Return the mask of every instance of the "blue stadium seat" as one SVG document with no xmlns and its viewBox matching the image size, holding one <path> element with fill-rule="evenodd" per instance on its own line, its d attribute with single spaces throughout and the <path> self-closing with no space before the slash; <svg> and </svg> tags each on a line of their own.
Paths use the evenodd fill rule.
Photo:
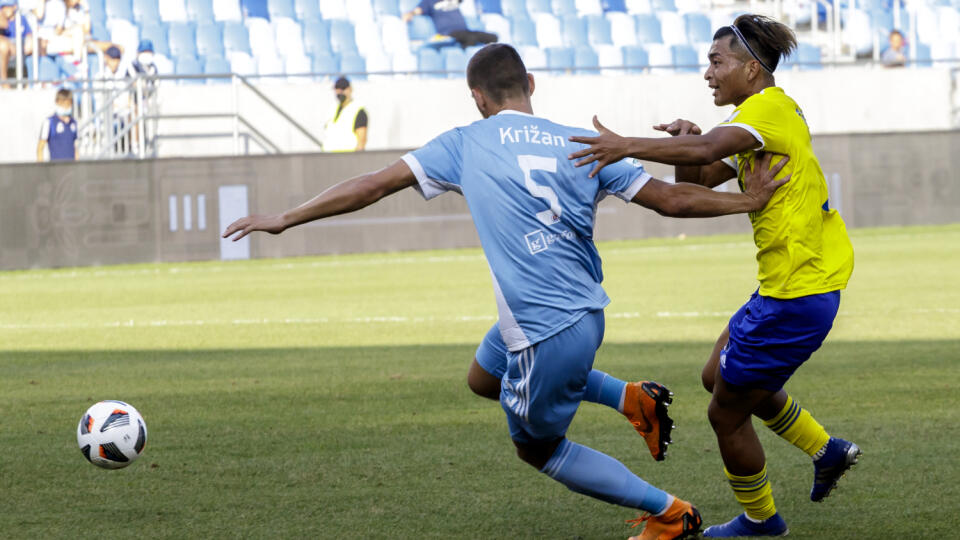
<svg viewBox="0 0 960 540">
<path fill-rule="evenodd" d="M 636 22 L 637 42 L 640 44 L 663 43 L 660 23 L 656 16 L 651 14 L 640 14 L 635 17 Z"/>
<path fill-rule="evenodd" d="M 228 74 L 232 72 L 229 62 L 223 56 L 207 56 L 203 62 L 203 74 Z M 216 78 L 207 80 L 211 82 L 227 82 L 230 80 L 226 78 Z"/>
<path fill-rule="evenodd" d="M 551 0 L 529 0 L 527 3 L 527 11 L 532 14 L 537 13 L 553 13 L 552 3 Z"/>
<path fill-rule="evenodd" d="M 525 0 L 501 0 L 501 10 L 504 15 L 511 18 L 514 17 L 528 17 L 529 15 L 527 9 Z"/>
<path fill-rule="evenodd" d="M 700 69 L 697 54 L 694 48 L 688 45 L 674 45 L 671 47 L 673 56 L 673 63 L 677 70 L 683 72 L 698 72 Z"/>
<path fill-rule="evenodd" d="M 106 26 L 105 21 L 91 20 L 91 36 L 94 40 L 101 41 L 110 41 L 110 34 Z"/>
<path fill-rule="evenodd" d="M 466 51 L 458 47 L 447 47 L 443 49 L 444 68 L 447 72 L 447 78 L 464 78 L 465 72 L 468 61 L 468 57 Z"/>
<path fill-rule="evenodd" d="M 314 73 L 326 75 L 337 75 L 340 71 L 340 66 L 339 59 L 334 55 L 320 54 L 314 56 L 312 64 L 312 70 Z"/>
<path fill-rule="evenodd" d="M 546 49 L 547 63 L 547 67 L 552 70 L 572 70 L 575 62 L 575 52 L 573 48 L 565 47 L 552 47 Z"/>
<path fill-rule="evenodd" d="M 570 15 L 577 15 L 578 13 L 575 0 L 553 0 L 553 14 L 561 18 Z"/>
<path fill-rule="evenodd" d="M 512 44 L 515 46 L 538 46 L 535 23 L 531 19 L 521 18 L 513 19 L 512 30 Z"/>
<path fill-rule="evenodd" d="M 348 21 L 344 20 L 330 20 L 330 42 L 333 51 L 342 55 L 345 53 L 357 53 L 358 51 L 353 24 Z M 344 61 L 341 57 L 341 63 Z"/>
<path fill-rule="evenodd" d="M 415 16 L 408 24 L 408 32 L 410 40 L 418 41 L 419 40 L 427 40 L 433 37 L 436 33 L 436 29 L 432 19 L 430 17 L 422 16 Z"/>
<path fill-rule="evenodd" d="M 800 42 L 795 54 L 796 58 L 796 63 L 800 64 L 800 69 L 807 70 L 814 70 L 822 68 L 822 50 L 818 47 L 809 43 Z"/>
<path fill-rule="evenodd" d="M 248 31 L 242 23 L 234 21 L 224 21 L 222 30 L 224 47 L 227 52 L 241 52 L 251 54 L 251 50 Z"/>
<path fill-rule="evenodd" d="M 196 32 L 192 23 L 187 23 L 171 22 L 168 27 L 168 34 L 170 51 L 173 57 L 190 56 L 196 56 L 197 52 L 196 39 Z"/>
<path fill-rule="evenodd" d="M 186 7 L 187 13 L 191 21 L 198 23 L 205 23 L 214 22 L 215 19 L 212 2 L 211 0 L 186 0 Z"/>
<path fill-rule="evenodd" d="M 170 57 L 170 51 L 167 31 L 165 26 L 161 24 L 145 25 L 140 28 L 140 40 L 145 39 L 149 40 L 153 43 L 155 53 Z"/>
<path fill-rule="evenodd" d="M 446 78 L 445 74 L 440 72 L 445 70 L 443 59 L 436 49 L 426 47 L 420 49 L 417 54 L 418 58 L 418 71 L 420 71 L 422 77 L 431 78 Z"/>
<path fill-rule="evenodd" d="M 612 44 L 612 35 L 610 22 L 605 16 L 599 15 L 591 15 L 586 17 L 587 22 L 588 36 L 590 44 L 595 45 L 607 45 Z"/>
<path fill-rule="evenodd" d="M 646 50 L 639 46 L 626 46 L 622 48 L 624 61 L 624 65 L 629 68 L 627 72 L 636 73 L 644 71 L 644 68 L 650 66 L 649 56 Z"/>
<path fill-rule="evenodd" d="M 154 24 L 160 21 L 160 17 L 157 0 L 133 0 L 132 6 L 133 20 L 140 24 Z"/>
<path fill-rule="evenodd" d="M 292 0 L 267 0 L 267 7 L 270 18 L 281 17 L 285 18 L 296 19 L 297 17 Z M 314 3 L 317 12 L 319 12 L 319 4 Z"/>
<path fill-rule="evenodd" d="M 705 15 L 701 13 L 687 13 L 683 15 L 687 33 L 687 39 L 690 44 L 707 43 L 712 42 L 712 32 L 710 19 Z"/>
<path fill-rule="evenodd" d="M 91 18 L 92 22 L 97 22 L 95 21 L 104 22 L 106 19 L 105 4 L 105 0 L 90 0 L 88 3 Z"/>
<path fill-rule="evenodd" d="M 261 18 L 270 20 L 270 15 L 267 6 L 267 0 L 241 0 L 241 9 L 245 18 Z"/>
<path fill-rule="evenodd" d="M 374 0 L 373 5 L 375 14 L 379 17 L 384 15 L 391 16 L 399 16 L 403 14 L 400 11 L 399 5 L 397 0 Z"/>
<path fill-rule="evenodd" d="M 488 13 L 503 14 L 501 3 L 501 0 L 475 0 L 476 9 L 481 13 Z"/>
<path fill-rule="evenodd" d="M 654 12 L 663 12 L 665 11 L 676 12 L 677 8 L 674 0 L 651 0 L 651 2 Z"/>
<path fill-rule="evenodd" d="M 464 50 L 467 60 L 473 57 L 477 52 L 484 47 L 480 45 L 476 45 L 474 46 L 468 47 Z"/>
<path fill-rule="evenodd" d="M 116 18 L 129 20 L 133 20 L 133 14 L 130 0 L 106 0 L 105 9 L 106 18 Z"/>
<path fill-rule="evenodd" d="M 180 75 L 198 75 L 203 74 L 203 70 L 202 66 L 196 57 L 192 55 L 184 55 L 180 56 L 177 56 L 174 62 L 175 70 L 175 74 Z M 195 79 L 186 79 L 181 82 L 184 84 L 202 84 L 206 82 L 206 80 L 201 78 Z"/>
<path fill-rule="evenodd" d="M 296 16 L 295 18 L 301 21 L 304 21 L 322 18 L 317 0 L 294 0 L 294 9 Z"/>
<path fill-rule="evenodd" d="M 366 80 L 366 63 L 363 57 L 356 53 L 348 53 L 343 55 L 342 56 L 340 62 L 341 71 L 345 74 L 349 74 L 350 78 L 354 80 Z"/>
<path fill-rule="evenodd" d="M 575 15 L 569 15 L 563 18 L 562 24 L 563 42 L 565 46 L 570 47 L 587 46 L 589 42 L 587 35 L 587 22 L 585 18 L 580 18 Z"/>
<path fill-rule="evenodd" d="M 417 7 L 421 0 L 399 0 L 398 8 L 401 14 L 408 12 Z M 477 7 L 479 10 L 479 1 Z"/>
<path fill-rule="evenodd" d="M 599 58 L 597 53 L 592 47 L 586 46 L 582 46 L 575 49 L 574 58 L 574 65 L 577 69 L 578 74 L 596 75 L 600 73 L 599 68 Z"/>
<path fill-rule="evenodd" d="M 321 55 L 332 55 L 332 50 L 330 40 L 330 34 L 326 24 L 322 21 L 317 20 L 305 21 L 303 26 L 304 40 L 304 47 L 306 52 L 314 56 Z"/>
<path fill-rule="evenodd" d="M 626 12 L 627 9 L 625 0 L 602 0 L 602 7 L 604 12 Z"/>
<path fill-rule="evenodd" d="M 197 26 L 196 31 L 196 36 L 197 50 L 200 56 L 204 56 L 225 57 L 224 39 L 221 25 L 217 23 L 202 23 Z"/>
</svg>

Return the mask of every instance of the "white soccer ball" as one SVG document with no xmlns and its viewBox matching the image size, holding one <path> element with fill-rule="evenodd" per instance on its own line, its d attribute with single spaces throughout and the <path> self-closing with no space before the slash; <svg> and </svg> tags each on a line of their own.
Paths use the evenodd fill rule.
<svg viewBox="0 0 960 540">
<path fill-rule="evenodd" d="M 97 403 L 90 407 L 80 420 L 77 431 L 78 444 L 85 458 L 98 467 L 113 469 L 126 467 L 136 460 L 143 451 L 147 438 L 147 430 L 145 422 L 139 412 L 132 406 L 122 401 L 106 400 Z"/>
</svg>

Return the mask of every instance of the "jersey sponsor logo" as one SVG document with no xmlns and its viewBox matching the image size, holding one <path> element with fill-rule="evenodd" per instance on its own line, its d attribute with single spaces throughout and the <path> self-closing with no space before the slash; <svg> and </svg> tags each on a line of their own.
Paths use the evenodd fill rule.
<svg viewBox="0 0 960 540">
<path fill-rule="evenodd" d="M 499 132 L 501 144 L 505 145 L 508 143 L 514 144 L 523 143 L 538 144 L 546 146 L 558 146 L 565 147 L 565 138 L 545 131 L 540 131 L 539 127 L 535 125 L 526 125 L 522 129 L 507 127 L 503 127 L 499 128 Z"/>
<path fill-rule="evenodd" d="M 525 235 L 524 240 L 531 255 L 535 255 L 547 250 L 551 245 L 563 240 L 573 241 L 577 235 L 571 230 L 565 230 L 558 233 L 546 233 L 540 228 Z"/>
</svg>

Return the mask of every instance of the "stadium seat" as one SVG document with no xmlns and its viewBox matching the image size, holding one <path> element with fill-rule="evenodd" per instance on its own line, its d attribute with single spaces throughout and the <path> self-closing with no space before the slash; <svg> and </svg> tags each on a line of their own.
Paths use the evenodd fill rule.
<svg viewBox="0 0 960 540">
<path fill-rule="evenodd" d="M 418 52 L 418 69 L 422 77 L 431 78 L 445 78 L 446 74 L 441 72 L 445 71 L 443 59 L 436 49 L 430 48 L 421 48 Z"/>
<path fill-rule="evenodd" d="M 211 0 L 186 0 L 186 10 L 189 20 L 199 24 L 200 23 L 208 23 L 216 21 L 213 4 Z"/>
<path fill-rule="evenodd" d="M 627 9 L 625 0 L 602 0 L 601 4 L 604 12 L 626 12 Z"/>
<path fill-rule="evenodd" d="M 358 80 L 366 80 L 366 62 L 359 54 L 353 53 L 349 53 L 342 55 L 340 65 L 342 72 L 349 75 L 351 79 Z"/>
<path fill-rule="evenodd" d="M 420 4 L 420 0 L 399 0 L 398 5 L 398 9 L 401 15 L 408 12 L 412 10 Z"/>
<path fill-rule="evenodd" d="M 478 12 L 482 14 L 489 13 L 503 14 L 501 3 L 501 0 L 476 0 L 475 4 Z"/>
<path fill-rule="evenodd" d="M 535 16 L 535 20 L 537 32 L 537 40 L 541 47 L 545 48 L 552 47 L 563 47 L 563 42 L 560 22 L 554 15 L 542 13 Z"/>
<path fill-rule="evenodd" d="M 574 49 L 574 65 L 577 69 L 577 74 L 596 75 L 600 74 L 599 67 L 600 67 L 598 54 L 592 47 L 586 46 L 581 46 Z"/>
<path fill-rule="evenodd" d="M 677 12 L 677 7 L 674 0 L 651 0 L 651 4 L 653 11 L 658 13 L 669 12 Z"/>
<path fill-rule="evenodd" d="M 252 18 L 270 19 L 270 14 L 267 7 L 267 0 L 241 0 L 241 8 L 245 19 L 248 20 Z M 266 65 L 271 70 L 275 68 L 275 65 L 268 63 Z M 260 65 L 258 62 L 258 74 L 260 71 Z"/>
<path fill-rule="evenodd" d="M 312 60 L 307 54 L 295 54 L 284 57 L 283 63 L 284 65 L 284 72 L 289 76 L 288 79 L 295 82 L 304 82 L 309 79 L 301 76 L 312 73 Z"/>
<path fill-rule="evenodd" d="M 503 15 L 510 18 L 519 17 L 528 17 L 529 15 L 527 9 L 525 0 L 501 0 L 501 10 Z"/>
<path fill-rule="evenodd" d="M 530 19 L 513 19 L 512 44 L 517 47 L 524 46 L 538 46 L 535 23 Z"/>
<path fill-rule="evenodd" d="M 154 24 L 160 21 L 160 15 L 156 0 L 133 0 L 132 6 L 133 20 L 140 24 Z"/>
<path fill-rule="evenodd" d="M 105 0 L 90 0 L 88 3 L 91 19 L 93 21 L 98 21 L 102 23 L 106 20 L 105 4 Z"/>
<path fill-rule="evenodd" d="M 411 73 L 414 73 L 418 71 L 418 57 L 409 50 L 401 50 L 392 55 L 392 68 L 395 73 L 404 74 L 399 76 L 406 77 Z"/>
<path fill-rule="evenodd" d="M 686 26 L 683 18 L 679 13 L 671 11 L 666 11 L 656 14 L 661 26 L 661 34 L 663 42 L 668 45 L 688 44 Z"/>
<path fill-rule="evenodd" d="M 296 19 L 302 22 L 304 21 L 322 18 L 319 8 L 319 4 L 317 0 L 294 0 L 294 10 L 296 15 Z"/>
<path fill-rule="evenodd" d="M 478 31 L 486 31 L 485 26 L 479 16 L 466 16 L 465 14 L 464 18 L 467 28 L 471 30 Z"/>
<path fill-rule="evenodd" d="M 278 56 L 272 26 L 268 20 L 261 18 L 251 18 L 246 20 L 246 25 L 249 35 L 249 42 L 253 55 L 258 58 L 262 56 L 267 57 L 274 57 Z"/>
<path fill-rule="evenodd" d="M 215 20 L 220 21 L 242 21 L 243 17 L 240 7 L 239 0 L 212 0 L 212 9 Z M 204 0 L 198 0 L 199 3 Z M 232 59 L 231 66 L 233 66 Z"/>
<path fill-rule="evenodd" d="M 223 23 L 223 27 L 222 31 L 224 42 L 224 47 L 227 52 L 243 52 L 249 54 L 251 53 L 248 31 L 244 25 L 235 21 L 228 21 Z"/>
<path fill-rule="evenodd" d="M 626 0 L 626 12 L 630 14 L 653 14 L 653 8 L 650 0 Z"/>
<path fill-rule="evenodd" d="M 214 23 L 204 23 L 198 25 L 196 31 L 196 38 L 197 50 L 200 56 L 225 57 L 224 38 L 222 29 L 220 24 Z"/>
<path fill-rule="evenodd" d="M 278 53 L 285 58 L 290 57 L 303 56 L 305 53 L 303 31 L 299 23 L 289 18 L 274 18 L 271 23 L 273 30 Z"/>
<path fill-rule="evenodd" d="M 514 19 L 512 22 L 502 15 L 498 14 L 483 14 L 480 18 L 486 30 L 499 36 L 501 40 L 506 41 L 507 37 L 513 35 L 511 30 L 518 21 L 527 21 L 530 19 Z"/>
<path fill-rule="evenodd" d="M 594 47 L 598 56 L 598 63 L 601 68 L 601 74 L 606 75 L 621 75 L 625 72 L 621 69 L 625 64 L 623 54 L 621 48 L 613 45 L 599 45 Z"/>
<path fill-rule="evenodd" d="M 547 67 L 553 72 L 567 72 L 573 69 L 575 61 L 575 52 L 573 48 L 565 47 L 551 47 L 545 49 L 547 61 Z"/>
<path fill-rule="evenodd" d="M 689 45 L 681 45 L 671 45 L 673 57 L 673 65 L 677 67 L 677 71 L 686 72 L 698 72 L 700 69 L 696 50 Z"/>
<path fill-rule="evenodd" d="M 140 39 L 145 39 L 150 40 L 153 44 L 155 53 L 164 55 L 170 57 L 170 51 L 166 27 L 159 24 L 154 25 L 145 25 L 140 28 L 139 34 Z"/>
<path fill-rule="evenodd" d="M 281 17 L 291 19 L 296 19 L 297 17 L 292 0 L 267 0 L 267 10 L 270 18 L 273 19 L 277 17 Z M 319 12 L 319 6 L 314 4 L 317 12 Z"/>
<path fill-rule="evenodd" d="M 572 47 L 587 46 L 589 42 L 587 35 L 587 22 L 585 18 L 574 16 L 565 16 L 562 22 L 562 36 L 564 45 L 568 47 Z"/>
<path fill-rule="evenodd" d="M 480 45 L 474 45 L 476 46 L 467 47 L 464 51 L 468 61 L 480 50 L 484 47 Z"/>
<path fill-rule="evenodd" d="M 673 71 L 674 60 L 673 53 L 670 46 L 660 43 L 650 43 L 643 45 L 647 53 L 650 67 L 652 72 L 658 72 L 660 73 Z"/>
<path fill-rule="evenodd" d="M 110 37 L 110 41 L 120 45 L 127 54 L 135 53 L 139 40 L 139 29 L 131 21 L 123 19 L 110 19 L 106 22 Z"/>
<path fill-rule="evenodd" d="M 311 20 L 305 22 L 303 26 L 303 41 L 305 52 L 315 57 L 322 54 L 328 55 L 332 54 L 332 49 L 330 43 L 329 31 L 326 24 L 322 21 L 318 20 Z"/>
<path fill-rule="evenodd" d="M 529 0 L 527 3 L 527 9 L 528 13 L 532 14 L 537 13 L 553 13 L 552 2 L 551 0 Z"/>
<path fill-rule="evenodd" d="M 353 25 L 349 21 L 343 20 L 330 20 L 330 35 L 331 47 L 334 52 L 339 54 L 350 53 L 356 53 L 358 52 L 354 29 Z"/>
<path fill-rule="evenodd" d="M 321 14 L 324 19 L 348 19 L 348 11 L 344 0 L 319 0 L 319 6 Z"/>
<path fill-rule="evenodd" d="M 710 19 L 705 15 L 701 13 L 687 13 L 683 15 L 686 30 L 687 42 L 693 44 L 712 42 L 712 32 Z"/>
<path fill-rule="evenodd" d="M 207 56 L 203 62 L 203 74 L 219 75 L 232 73 L 231 67 L 229 62 L 224 57 L 218 56 Z M 207 81 L 210 82 L 228 82 L 229 78 L 212 78 Z"/>
<path fill-rule="evenodd" d="M 168 31 L 170 51 L 173 56 L 179 60 L 182 56 L 196 56 L 197 52 L 197 42 L 195 29 L 192 23 L 178 22 L 171 22 L 168 27 Z"/>
<path fill-rule="evenodd" d="M 643 14 L 635 16 L 637 43 L 643 45 L 660 43 L 664 42 L 661 32 L 660 22 L 654 15 Z"/>
<path fill-rule="evenodd" d="M 546 54 L 542 48 L 529 46 L 525 47 L 522 47 L 518 50 L 524 63 L 528 70 L 543 70 L 547 68 L 547 59 Z"/>
<path fill-rule="evenodd" d="M 199 75 L 203 74 L 203 69 L 200 63 L 196 57 L 192 55 L 182 55 L 175 58 L 174 65 L 176 75 Z M 206 79 L 200 78 L 182 79 L 180 84 L 202 84 L 206 82 Z"/>
<path fill-rule="evenodd" d="M 448 47 L 443 49 L 444 68 L 447 72 L 447 78 L 464 78 L 468 59 L 466 52 L 462 49 L 458 47 Z"/>
<path fill-rule="evenodd" d="M 627 72 L 634 73 L 641 73 L 646 67 L 650 66 L 650 61 L 648 53 L 643 47 L 637 46 L 626 46 L 622 48 L 624 66 L 628 68 Z"/>
<path fill-rule="evenodd" d="M 340 67 L 338 58 L 333 55 L 318 54 L 313 57 L 312 68 L 312 72 L 317 74 L 333 76 L 340 72 Z"/>
<path fill-rule="evenodd" d="M 391 57 L 382 51 L 378 51 L 365 57 L 367 72 L 370 74 L 374 74 L 378 73 L 382 75 L 371 75 L 371 79 L 388 79 L 393 76 L 388 74 L 393 71 Z"/>
<path fill-rule="evenodd" d="M 256 57 L 257 74 L 261 76 L 273 76 L 285 74 L 284 64 L 282 59 L 277 56 L 273 56 L 266 55 Z M 274 83 L 277 79 L 273 77 L 269 79 L 261 79 L 261 82 L 269 81 Z"/>
<path fill-rule="evenodd" d="M 357 46 L 360 53 L 365 57 L 384 50 L 381 40 L 380 29 L 379 25 L 373 20 L 361 20 L 356 23 L 354 27 Z"/>
<path fill-rule="evenodd" d="M 635 20 L 633 16 L 624 13 L 615 12 L 606 14 L 606 19 L 610 22 L 611 38 L 614 45 L 619 46 L 630 46 L 637 45 L 637 36 Z"/>
<path fill-rule="evenodd" d="M 822 50 L 818 47 L 809 43 L 803 42 L 799 42 L 796 53 L 796 62 L 799 66 L 801 70 L 816 70 L 822 68 Z"/>
<path fill-rule="evenodd" d="M 189 20 L 184 0 L 159 0 L 158 10 L 161 20 L 165 22 L 185 22 Z"/>
<path fill-rule="evenodd" d="M 604 15 L 590 15 L 586 17 L 589 43 L 593 45 L 607 45 L 612 44 L 611 25 L 610 21 Z"/>
<path fill-rule="evenodd" d="M 381 41 L 384 51 L 391 55 L 391 56 L 401 51 L 409 51 L 410 47 L 409 39 L 407 29 L 407 24 L 402 21 L 399 17 L 385 15 L 380 18 Z"/>
<path fill-rule="evenodd" d="M 595 15 L 599 15 L 603 13 L 603 7 L 600 0 L 576 0 L 575 4 L 577 12 L 580 16 Z"/>
<path fill-rule="evenodd" d="M 228 53 L 228 60 L 230 64 L 231 72 L 244 76 L 255 75 L 256 73 L 256 63 L 252 56 L 246 52 L 238 51 L 234 52 Z"/>
<path fill-rule="evenodd" d="M 464 17 L 479 17 L 479 13 L 477 10 L 474 0 L 460 0 L 460 10 Z"/>
<path fill-rule="evenodd" d="M 564 17 L 572 15 L 577 15 L 577 10 L 575 0 L 553 0 L 552 4 L 553 10 L 553 14 L 559 17 Z"/>
<path fill-rule="evenodd" d="M 400 17 L 402 14 L 399 9 L 398 0 L 374 0 L 374 11 L 379 18 L 385 15 Z"/>
<path fill-rule="evenodd" d="M 105 14 L 107 19 L 120 19 L 133 20 L 133 15 L 130 0 L 106 0 L 105 5 Z"/>
<path fill-rule="evenodd" d="M 349 0 L 349 7 L 347 10 L 347 18 L 356 24 L 357 23 L 363 21 L 375 21 L 375 16 L 371 2 L 371 0 Z"/>
<path fill-rule="evenodd" d="M 91 36 L 94 40 L 101 41 L 110 41 L 109 33 L 106 27 L 105 21 L 99 21 L 91 20 Z"/>
<path fill-rule="evenodd" d="M 411 41 L 423 41 L 428 40 L 437 34 L 432 18 L 423 15 L 413 17 L 408 24 L 408 33 Z"/>
</svg>

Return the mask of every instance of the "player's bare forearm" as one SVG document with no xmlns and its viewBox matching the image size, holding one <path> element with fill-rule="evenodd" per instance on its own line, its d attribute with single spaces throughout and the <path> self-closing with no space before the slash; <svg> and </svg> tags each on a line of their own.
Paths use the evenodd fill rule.
<svg viewBox="0 0 960 540">
<path fill-rule="evenodd" d="M 386 168 L 341 182 L 301 205 L 280 214 L 272 215 L 251 215 L 236 221 L 227 228 L 223 234 L 224 239 L 233 236 L 234 242 L 252 232 L 259 231 L 278 234 L 294 226 L 329 217 L 359 210 L 404 188 L 414 185 L 416 180 L 411 170 L 403 161 L 398 161 Z"/>
<path fill-rule="evenodd" d="M 677 166 L 675 169 L 675 177 L 677 182 L 684 182 L 696 184 L 712 189 L 731 179 L 736 177 L 736 170 L 723 161 L 718 161 L 712 164 L 704 166 Z"/>
</svg>

